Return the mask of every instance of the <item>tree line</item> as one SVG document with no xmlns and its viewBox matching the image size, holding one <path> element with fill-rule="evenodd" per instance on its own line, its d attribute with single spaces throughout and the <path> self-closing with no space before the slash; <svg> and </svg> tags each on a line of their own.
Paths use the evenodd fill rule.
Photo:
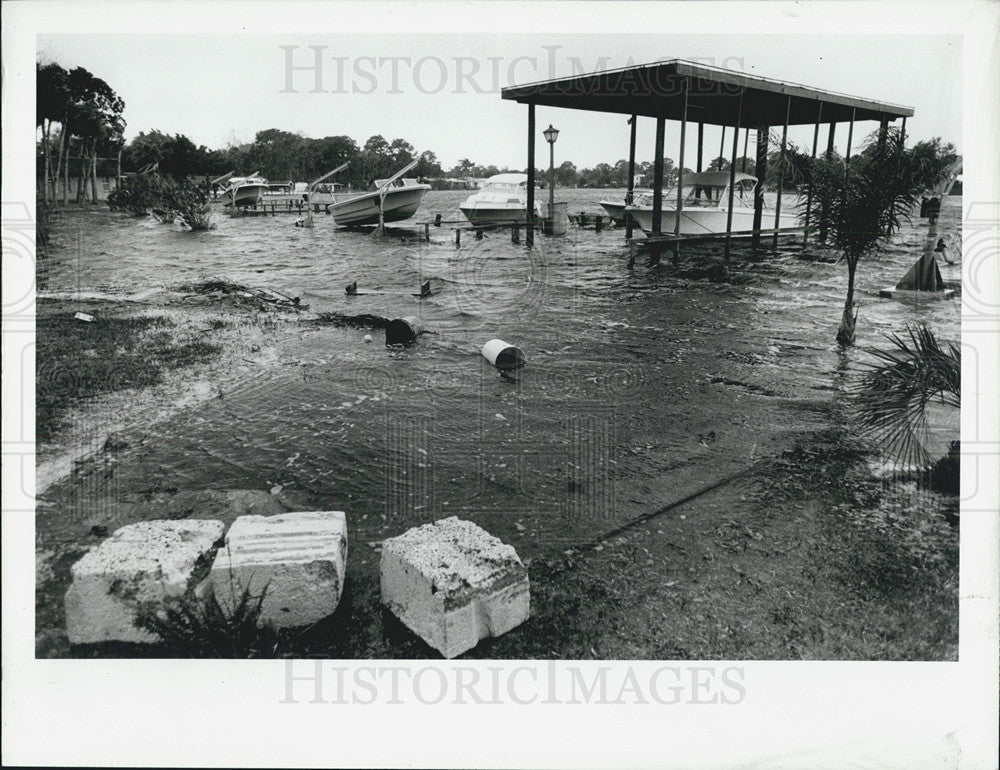
<svg viewBox="0 0 1000 770">
<path fill-rule="evenodd" d="M 230 171 L 242 176 L 257 172 L 270 181 L 310 182 L 344 163 L 349 165 L 332 180 L 356 188 L 367 188 L 373 180 L 386 177 L 416 159 L 413 175 L 428 180 L 481 178 L 508 171 L 527 172 L 524 168 L 485 166 L 464 158 L 450 168 L 444 168 L 432 150 L 417 151 L 406 139 L 372 135 L 361 145 L 348 135 L 312 138 L 273 127 L 257 132 L 253 141 L 217 149 L 197 145 L 184 135 L 152 130 L 140 133 L 127 144 L 124 140 L 124 102 L 107 83 L 80 66 L 68 71 L 55 63 L 37 64 L 37 127 L 41 132 L 39 151 L 44 181 L 41 192 L 46 203 L 59 197 L 67 203 L 70 175 L 78 177 L 77 201 L 84 199 L 84 180 L 89 180 L 92 200 L 96 203 L 98 158 L 116 158 L 116 175 L 154 169 L 177 180 L 222 176 Z M 815 159 L 791 142 L 782 156 L 776 137 L 771 136 L 764 182 L 765 187 L 795 189 L 807 182 Z M 581 170 L 567 160 L 554 169 L 557 187 L 628 188 L 628 161 L 621 158 L 613 164 L 602 163 Z M 943 167 L 958 157 L 954 147 L 938 138 L 914 145 L 913 152 Z M 653 187 L 654 163 L 636 163 L 636 184 L 641 187 Z M 674 159 L 663 158 L 663 183 L 668 186 L 679 176 Z M 730 163 L 725 157 L 704 158 L 703 170 L 729 170 Z M 735 170 L 756 175 L 755 158 L 737 158 Z M 549 182 L 548 169 L 536 169 L 536 178 L 543 186 Z M 684 175 L 695 171 L 685 164 Z"/>
<path fill-rule="evenodd" d="M 93 201 L 97 203 L 97 158 L 117 157 L 124 146 L 124 102 L 105 81 L 79 66 L 68 71 L 55 63 L 37 63 L 36 68 L 37 93 L 36 104 L 36 128 L 41 130 L 40 151 L 43 161 L 43 181 L 41 192 L 45 204 L 55 200 L 61 195 L 63 204 L 68 203 L 70 174 L 78 179 L 77 200 L 81 200 L 84 194 L 85 182 L 89 181 Z"/>
</svg>

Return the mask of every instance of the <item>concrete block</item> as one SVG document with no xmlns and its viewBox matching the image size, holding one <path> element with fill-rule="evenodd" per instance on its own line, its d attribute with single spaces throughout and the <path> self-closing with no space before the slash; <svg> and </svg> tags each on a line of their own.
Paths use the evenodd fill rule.
<svg viewBox="0 0 1000 770">
<path fill-rule="evenodd" d="M 345 581 L 348 540 L 345 513 L 338 511 L 322 512 L 294 512 L 271 516 L 242 516 L 236 519 L 227 533 L 225 546 L 218 551 L 209 578 L 216 598 L 223 608 L 230 609 L 246 587 L 255 596 L 266 590 L 260 618 L 280 627 L 306 626 L 334 613 L 339 602 Z"/>
<path fill-rule="evenodd" d="M 221 522 L 206 520 L 162 520 L 135 523 L 121 528 L 71 567 L 72 583 L 65 597 L 66 624 L 70 643 L 77 644 L 111 641 L 154 642 L 155 636 L 134 626 L 135 613 L 140 602 L 153 602 L 184 594 L 199 558 L 210 554 L 225 529 Z"/>
<path fill-rule="evenodd" d="M 527 571 L 513 548 L 473 523 L 452 517 L 411 529 L 399 536 L 383 541 L 380 570 L 382 600 L 404 624 L 447 658 L 452 658 L 476 646 L 482 638 L 501 635 L 525 621 L 529 615 L 529 581 Z"/>
</svg>

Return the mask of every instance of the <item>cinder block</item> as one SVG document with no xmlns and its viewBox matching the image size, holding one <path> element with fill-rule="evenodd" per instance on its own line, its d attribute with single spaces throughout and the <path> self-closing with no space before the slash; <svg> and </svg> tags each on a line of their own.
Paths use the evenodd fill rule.
<svg viewBox="0 0 1000 770">
<path fill-rule="evenodd" d="M 243 516 L 236 519 L 227 533 L 225 546 L 218 551 L 210 575 L 212 589 L 222 608 L 230 609 L 246 588 L 255 596 L 266 590 L 262 605 L 261 620 L 271 621 L 277 628 L 308 625 L 332 614 L 338 605 L 344 587 L 348 543 L 346 517 L 343 511 L 323 512 L 294 512 L 270 516 Z"/>
<path fill-rule="evenodd" d="M 221 522 L 206 520 L 163 520 L 134 523 L 121 528 L 71 567 L 73 581 L 65 597 L 66 622 L 69 641 L 73 644 L 92 643 L 110 641 L 155 642 L 156 636 L 133 626 L 138 603 L 161 601 L 165 598 L 182 595 L 187 588 L 196 563 L 202 556 L 210 554 L 225 529 Z"/>
<path fill-rule="evenodd" d="M 513 548 L 471 522 L 452 517 L 411 529 L 399 536 L 383 542 L 380 570 L 382 600 L 404 624 L 447 658 L 452 658 L 476 646 L 482 638 L 501 635 L 525 621 L 529 615 L 529 581 L 527 571 Z"/>
</svg>

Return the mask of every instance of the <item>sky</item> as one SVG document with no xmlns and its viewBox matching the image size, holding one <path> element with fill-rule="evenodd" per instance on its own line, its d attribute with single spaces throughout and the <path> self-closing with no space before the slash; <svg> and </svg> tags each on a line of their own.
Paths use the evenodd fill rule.
<svg viewBox="0 0 1000 770">
<path fill-rule="evenodd" d="M 466 157 L 479 164 L 523 168 L 526 164 L 526 107 L 499 98 L 503 86 L 669 58 L 684 58 L 749 73 L 915 108 L 906 128 L 913 141 L 940 136 L 962 149 L 962 43 L 958 35 L 813 34 L 749 35 L 667 34 L 342 34 L 44 34 L 37 37 L 38 58 L 67 67 L 83 66 L 109 83 L 125 101 L 126 138 L 151 129 L 181 134 L 212 149 L 253 140 L 255 132 L 273 127 L 313 137 L 348 135 L 361 145 L 371 135 L 407 139 L 419 151 L 432 150 L 446 169 Z M 579 169 L 627 157 L 629 134 L 625 116 L 538 107 L 536 118 L 539 133 L 551 123 L 561 131 L 555 148 L 556 164 L 570 159 Z M 641 117 L 637 133 L 637 161 L 653 160 L 655 120 Z M 678 157 L 679 124 L 668 120 L 665 155 Z M 812 147 L 812 127 L 791 127 L 788 139 L 802 147 Z M 720 128 L 708 126 L 705 148 L 718 147 Z M 857 126 L 854 142 L 876 129 L 874 122 Z M 537 165 L 545 165 L 545 142 L 538 136 Z M 847 131 L 837 131 L 837 148 L 845 149 Z"/>
</svg>

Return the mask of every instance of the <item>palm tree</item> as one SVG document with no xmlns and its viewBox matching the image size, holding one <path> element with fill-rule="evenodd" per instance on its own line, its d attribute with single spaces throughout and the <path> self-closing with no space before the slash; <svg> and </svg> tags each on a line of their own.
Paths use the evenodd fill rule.
<svg viewBox="0 0 1000 770">
<path fill-rule="evenodd" d="M 837 341 L 843 344 L 853 344 L 857 312 L 854 305 L 855 276 L 859 261 L 872 255 L 887 244 L 913 210 L 928 182 L 926 168 L 904 148 L 901 133 L 893 129 L 880 138 L 877 132 L 869 137 L 863 151 L 848 163 L 838 157 L 817 159 L 812 163 L 810 184 L 821 215 L 817 219 L 826 225 L 829 240 L 841 254 L 848 267 L 848 288 Z"/>
<path fill-rule="evenodd" d="M 941 344 L 930 330 L 922 323 L 914 326 L 906 325 L 906 336 L 886 335 L 893 344 L 892 349 L 871 351 L 878 361 L 865 372 L 857 385 L 855 393 L 857 410 L 861 426 L 880 447 L 903 464 L 923 468 L 931 462 L 924 445 L 927 437 L 926 408 L 931 402 L 960 408 L 961 364 L 960 348 L 953 342 Z"/>
</svg>

